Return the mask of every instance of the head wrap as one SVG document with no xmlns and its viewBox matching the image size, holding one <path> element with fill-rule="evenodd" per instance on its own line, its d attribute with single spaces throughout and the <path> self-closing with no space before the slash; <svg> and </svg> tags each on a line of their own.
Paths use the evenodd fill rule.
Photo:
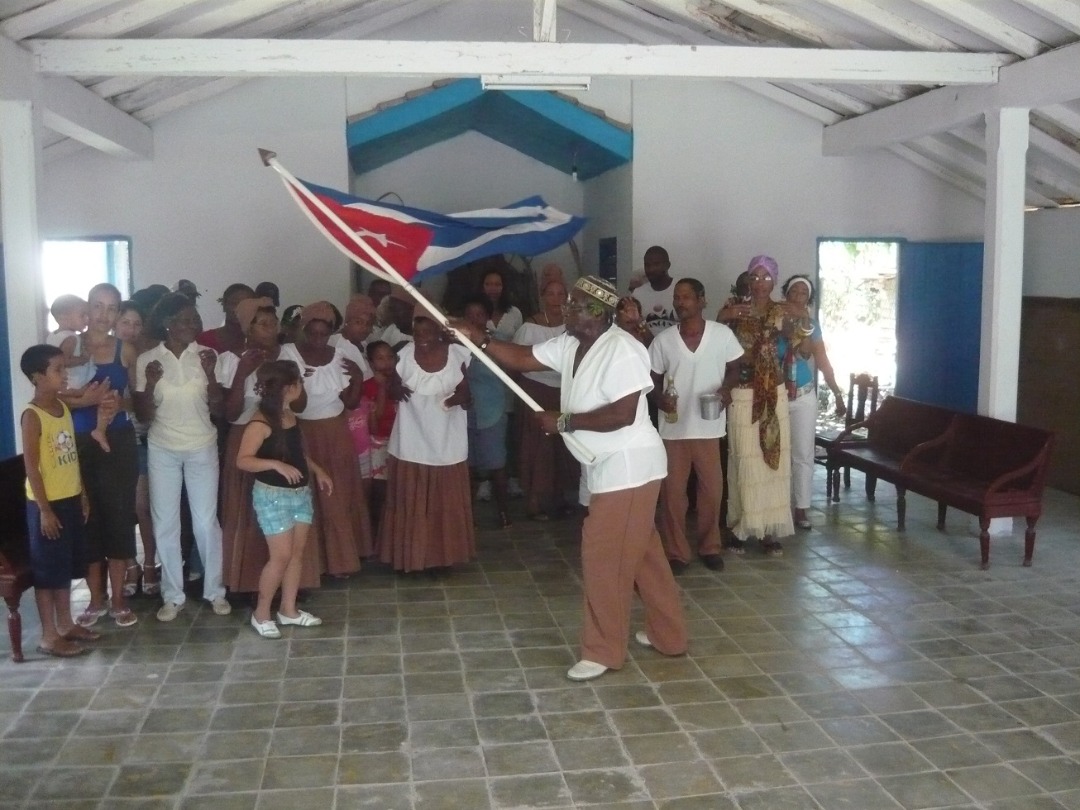
<svg viewBox="0 0 1080 810">
<path fill-rule="evenodd" d="M 250 298 L 242 300 L 237 304 L 235 312 L 239 324 L 243 334 L 247 335 L 253 324 L 259 310 L 268 308 L 274 309 L 273 301 L 267 297 L 260 297 L 258 298 Z"/>
<path fill-rule="evenodd" d="M 374 319 L 375 313 L 375 304 L 369 296 L 361 294 L 355 294 L 350 300 L 346 307 L 345 314 L 346 321 L 352 317 L 368 316 Z"/>
<path fill-rule="evenodd" d="M 300 316 L 299 326 L 302 331 L 312 320 L 319 320 L 323 321 L 329 325 L 332 331 L 336 331 L 337 325 L 337 318 L 333 305 L 326 301 L 318 301 L 305 306 L 304 307 Z"/>
<path fill-rule="evenodd" d="M 606 307 L 613 310 L 617 305 L 619 298 L 615 287 L 607 280 L 594 276 L 587 276 L 578 279 L 574 285 L 574 289 L 580 290 L 601 303 Z"/>
<path fill-rule="evenodd" d="M 762 268 L 766 270 L 770 276 L 774 284 L 777 282 L 779 273 L 778 264 L 773 258 L 765 255 L 758 255 L 751 259 L 747 269 L 747 273 L 751 273 L 758 268 Z"/>
</svg>

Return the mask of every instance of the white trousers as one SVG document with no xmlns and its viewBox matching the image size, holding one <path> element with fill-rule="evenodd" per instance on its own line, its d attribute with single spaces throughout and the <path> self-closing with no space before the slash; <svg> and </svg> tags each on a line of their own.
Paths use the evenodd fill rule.
<svg viewBox="0 0 1080 810">
<path fill-rule="evenodd" d="M 216 443 L 197 450 L 185 451 L 168 450 L 151 442 L 148 446 L 148 470 L 150 503 L 161 568 L 162 597 L 165 603 L 181 604 L 185 602 L 181 536 L 181 488 L 186 486 L 195 540 L 204 568 L 203 595 L 208 601 L 225 596 L 225 590 L 222 579 L 222 534 L 217 515 L 219 466 Z"/>
<path fill-rule="evenodd" d="M 792 498 L 794 507 L 798 509 L 808 509 L 811 504 L 811 495 L 814 466 L 814 453 L 818 404 L 816 391 L 810 391 L 789 402 L 789 412 L 791 435 Z"/>
</svg>

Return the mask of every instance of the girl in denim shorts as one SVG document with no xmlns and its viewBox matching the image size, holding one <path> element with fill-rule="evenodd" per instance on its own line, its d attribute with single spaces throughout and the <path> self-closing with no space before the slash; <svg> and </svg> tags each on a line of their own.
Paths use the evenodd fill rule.
<svg viewBox="0 0 1080 810">
<path fill-rule="evenodd" d="M 304 393 L 300 370 L 294 361 L 278 360 L 264 363 L 257 371 L 256 391 L 261 398 L 258 410 L 244 430 L 236 462 L 238 468 L 254 474 L 253 505 L 257 520 L 268 544 L 269 559 L 260 575 L 257 605 L 251 617 L 251 626 L 262 638 L 281 638 L 278 624 L 308 627 L 322 624 L 321 619 L 297 608 L 296 601 L 301 575 L 303 552 L 313 517 L 311 481 L 327 492 L 332 492 L 332 482 L 325 472 L 306 455 L 296 416 L 290 406 Z M 276 623 L 270 616 L 271 601 L 280 587 L 281 597 Z"/>
</svg>

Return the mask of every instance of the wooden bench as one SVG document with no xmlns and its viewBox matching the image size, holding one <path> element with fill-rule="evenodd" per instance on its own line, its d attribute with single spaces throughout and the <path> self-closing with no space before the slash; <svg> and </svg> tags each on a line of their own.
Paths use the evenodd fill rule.
<svg viewBox="0 0 1080 810">
<path fill-rule="evenodd" d="M 29 562 L 29 547 L 26 524 L 25 474 L 22 455 L 0 461 L 0 513 L 3 517 L 2 529 L 0 529 L 0 594 L 8 608 L 8 629 L 13 659 L 17 664 L 24 661 L 22 646 L 22 622 L 19 608 L 22 594 L 34 584 Z"/>
<path fill-rule="evenodd" d="M 894 397 L 887 400 L 874 415 L 863 423 L 869 433 L 866 446 L 839 446 L 835 451 L 838 462 L 866 472 L 868 497 L 872 491 L 871 476 L 894 483 L 897 493 L 898 531 L 905 528 L 906 490 L 938 501 L 938 530 L 944 529 L 947 507 L 952 506 L 979 518 L 981 568 L 989 567 L 989 524 L 994 517 L 1025 517 L 1027 524 L 1023 565 L 1031 566 L 1035 540 L 1035 526 L 1042 510 L 1042 499 L 1054 437 L 1049 431 L 982 416 L 960 413 Z M 937 436 L 922 438 L 939 428 Z"/>
<path fill-rule="evenodd" d="M 901 462 L 919 444 L 938 438 L 947 430 L 956 412 L 913 400 L 893 396 L 885 399 L 874 412 L 863 421 L 853 424 L 840 433 L 828 448 L 832 469 L 849 466 L 864 473 L 867 500 L 874 502 L 878 477 L 895 484 L 899 481 Z M 865 428 L 866 438 L 852 441 L 851 434 Z M 903 529 L 904 516 L 902 503 L 898 499 L 899 525 Z"/>
</svg>

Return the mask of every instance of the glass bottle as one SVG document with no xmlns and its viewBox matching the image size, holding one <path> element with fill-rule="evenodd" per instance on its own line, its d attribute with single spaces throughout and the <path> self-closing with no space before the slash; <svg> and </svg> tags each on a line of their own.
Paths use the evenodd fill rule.
<svg viewBox="0 0 1080 810">
<path fill-rule="evenodd" d="M 664 418 L 666 422 L 671 423 L 677 422 L 679 418 L 677 410 L 678 393 L 675 386 L 673 376 L 668 374 L 664 391 L 665 396 L 671 399 L 672 403 L 672 410 L 668 411 L 664 411 Z"/>
</svg>

